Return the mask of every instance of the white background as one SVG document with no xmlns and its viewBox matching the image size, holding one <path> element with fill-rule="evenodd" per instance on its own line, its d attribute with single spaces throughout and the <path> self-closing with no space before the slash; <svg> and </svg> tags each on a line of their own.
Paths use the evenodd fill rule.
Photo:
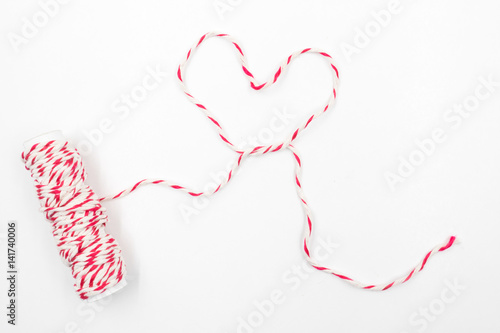
<svg viewBox="0 0 500 333">
<path fill-rule="evenodd" d="M 0 242 L 4 255 L 6 223 L 10 220 L 18 221 L 18 325 L 8 332 L 236 332 L 242 320 L 264 318 L 259 324 L 240 332 L 498 332 L 500 303 L 499 187 L 500 87 L 459 123 L 446 120 L 447 110 L 473 96 L 481 76 L 500 82 L 500 26 L 498 1 L 431 0 L 402 0 L 386 26 L 373 33 L 365 47 L 355 40 L 361 29 L 377 27 L 372 13 L 387 9 L 390 1 L 230 1 L 231 9 L 219 14 L 212 1 L 74 1 L 60 5 L 57 13 L 16 51 L 9 39 L 42 10 L 38 1 L 3 1 L 0 5 L 0 101 L 1 105 Z M 304 262 L 300 245 L 304 217 L 294 188 L 292 155 L 286 151 L 248 159 L 232 182 L 204 207 L 194 208 L 192 197 L 161 187 L 146 187 L 125 198 L 105 204 L 111 220 L 107 230 L 119 240 L 129 270 L 128 286 L 104 304 L 84 305 L 74 292 L 70 270 L 60 262 L 48 223 L 40 212 L 32 182 L 19 157 L 26 139 L 59 128 L 73 145 L 79 144 L 107 118 L 114 125 L 84 157 L 89 183 L 99 195 L 112 194 L 144 177 L 162 177 L 201 189 L 212 180 L 210 173 L 221 173 L 236 155 L 221 142 L 207 119 L 184 96 L 176 83 L 175 70 L 191 45 L 204 33 L 214 30 L 229 33 L 239 40 L 249 60 L 249 67 L 260 82 L 272 77 L 278 65 L 291 51 L 316 46 L 332 54 L 342 74 L 337 106 L 302 133 L 295 143 L 302 153 L 304 171 L 303 184 L 317 223 L 314 241 L 331 238 L 336 250 L 323 262 L 367 283 L 384 283 L 407 271 L 433 246 L 455 233 L 463 242 L 432 258 L 423 272 L 408 283 L 382 293 L 359 290 L 334 277 L 318 272 L 297 275 L 290 270 Z M 189 87 L 217 116 L 233 140 L 239 143 L 269 127 L 277 109 L 294 115 L 285 128 L 273 133 L 275 141 L 283 138 L 325 102 L 332 85 L 327 63 L 317 55 L 300 57 L 271 89 L 258 93 L 250 89 L 230 44 L 210 39 L 196 54 L 186 75 Z M 397 171 L 401 157 L 406 159 L 419 148 L 414 141 L 430 138 L 434 128 L 441 128 L 447 136 L 412 174 L 391 189 L 383 174 Z M 157 66 L 167 73 L 159 86 L 125 117 L 113 112 L 113 102 L 131 92 Z M 273 291 L 283 292 L 283 302 L 264 316 L 254 303 L 266 303 Z M 6 329 L 6 279 L 0 279 L 1 331 Z M 340 47 L 354 46 L 361 45 L 351 58 Z M 450 282 L 462 286 L 451 302 Z M 180 212 L 188 206 L 197 211 L 188 218 Z M 6 255 L 1 256 L 1 268 L 5 271 Z M 428 320 L 421 314 L 430 307 Z"/>
</svg>

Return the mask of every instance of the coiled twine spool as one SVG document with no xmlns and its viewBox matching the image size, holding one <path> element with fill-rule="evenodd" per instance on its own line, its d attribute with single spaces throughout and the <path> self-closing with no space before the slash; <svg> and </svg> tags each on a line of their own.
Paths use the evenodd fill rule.
<svg viewBox="0 0 500 333">
<path fill-rule="evenodd" d="M 71 269 L 75 282 L 74 286 L 76 291 L 83 300 L 94 301 L 106 296 L 120 289 L 126 285 L 126 269 L 118 242 L 104 230 L 109 220 L 105 209 L 92 189 L 85 181 L 87 175 L 82 162 L 80 154 L 65 141 L 60 132 L 53 132 L 28 141 L 25 145 L 26 150 L 21 154 L 27 169 L 31 172 L 42 211 L 52 226 L 52 230 L 61 258 Z"/>
</svg>

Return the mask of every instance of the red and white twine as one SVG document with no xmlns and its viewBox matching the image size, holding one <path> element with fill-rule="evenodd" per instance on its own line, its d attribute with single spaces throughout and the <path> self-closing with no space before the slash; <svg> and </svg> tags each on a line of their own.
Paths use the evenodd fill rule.
<svg viewBox="0 0 500 333">
<path fill-rule="evenodd" d="M 226 34 L 209 33 L 202 36 L 191 48 L 177 70 L 177 77 L 182 88 L 189 100 L 201 110 L 215 127 L 222 141 L 238 154 L 227 176 L 214 189 L 207 191 L 195 190 L 164 179 L 144 179 L 117 194 L 98 198 L 89 186 L 85 184 L 86 175 L 79 153 L 65 141 L 55 140 L 35 144 L 21 154 L 27 169 L 31 171 L 40 202 L 47 219 L 52 222 L 53 232 L 61 256 L 72 269 L 76 289 L 82 299 L 95 298 L 123 284 L 126 270 L 121 255 L 121 251 L 115 239 L 104 231 L 108 218 L 100 201 L 120 198 L 147 184 L 162 184 L 174 189 L 185 192 L 192 196 L 208 196 L 217 192 L 229 182 L 244 159 L 251 155 L 261 155 L 287 149 L 293 154 L 295 165 L 295 179 L 296 189 L 305 214 L 305 225 L 302 245 L 307 261 L 316 269 L 336 276 L 357 287 L 372 290 L 385 290 L 405 282 L 423 269 L 431 256 L 452 246 L 457 241 L 454 236 L 429 251 L 415 267 L 398 279 L 380 284 L 368 284 L 357 281 L 346 275 L 333 269 L 319 265 L 311 255 L 310 249 L 313 228 L 312 215 L 303 190 L 301 178 L 302 164 L 298 150 L 291 144 L 312 121 L 331 108 L 335 102 L 339 80 L 339 74 L 331 56 L 320 50 L 307 48 L 291 54 L 280 65 L 269 81 L 262 83 L 258 82 L 250 70 L 241 47 L 233 38 Z M 213 37 L 225 39 L 234 46 L 239 57 L 242 70 L 249 81 L 252 89 L 261 90 L 273 85 L 283 74 L 294 59 L 305 53 L 318 54 L 327 60 L 332 69 L 333 87 L 325 105 L 310 116 L 283 141 L 271 145 L 254 147 L 240 151 L 229 138 L 220 123 L 208 108 L 189 91 L 184 82 L 184 73 L 187 65 L 198 47 L 205 41 Z"/>
<path fill-rule="evenodd" d="M 71 267 L 73 276 L 75 280 L 75 289 L 82 299 L 94 298 L 113 288 L 117 287 L 125 275 L 126 269 L 121 256 L 121 250 L 116 241 L 110 234 L 106 233 L 104 227 L 108 221 L 108 217 L 97 196 L 89 186 L 85 184 L 86 173 L 82 163 L 80 154 L 66 142 L 60 141 L 48 141 L 50 142 L 36 144 L 21 154 L 27 170 L 31 171 L 41 208 L 48 220 L 52 223 L 53 233 L 60 255 L 65 263 Z"/>
</svg>

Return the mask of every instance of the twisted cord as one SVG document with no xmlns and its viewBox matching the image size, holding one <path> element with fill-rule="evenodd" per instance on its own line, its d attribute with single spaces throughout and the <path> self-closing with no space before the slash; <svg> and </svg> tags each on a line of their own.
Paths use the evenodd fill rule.
<svg viewBox="0 0 500 333">
<path fill-rule="evenodd" d="M 98 198 L 90 188 L 83 183 L 86 176 L 80 157 L 76 149 L 69 147 L 67 142 L 52 141 L 43 145 L 35 145 L 22 156 L 35 181 L 39 199 L 48 220 L 52 221 L 54 238 L 58 241 L 61 257 L 72 267 L 73 275 L 77 281 L 74 286 L 84 299 L 97 294 L 119 283 L 125 273 L 125 266 L 122 261 L 121 252 L 115 240 L 103 230 L 108 219 L 100 202 L 119 198 L 127 195 L 145 185 L 152 184 L 160 184 L 186 193 L 192 196 L 210 196 L 221 190 L 232 178 L 242 163 L 248 156 L 265 154 L 287 149 L 293 154 L 295 162 L 295 176 L 296 190 L 305 215 L 303 246 L 304 255 L 309 263 L 318 270 L 338 277 L 357 287 L 372 290 L 386 290 L 407 281 L 424 268 L 429 258 L 435 254 L 451 247 L 456 241 L 456 237 L 452 236 L 429 251 L 415 267 L 398 279 L 382 284 L 366 284 L 353 279 L 334 269 L 319 265 L 311 255 L 310 251 L 313 228 L 312 215 L 303 190 L 301 177 L 302 165 L 298 151 L 292 144 L 297 137 L 314 120 L 332 107 L 335 103 L 339 81 L 339 74 L 331 56 L 320 50 L 308 48 L 293 53 L 284 60 L 270 79 L 262 84 L 258 82 L 250 70 L 245 56 L 239 44 L 230 35 L 217 33 L 206 33 L 189 50 L 177 70 L 177 78 L 182 89 L 189 100 L 204 113 L 216 130 L 221 140 L 238 155 L 226 177 L 213 189 L 201 191 L 164 179 L 144 179 L 116 194 Z M 326 59 L 332 69 L 333 87 L 324 107 L 317 110 L 310 116 L 284 140 L 270 145 L 252 147 L 241 151 L 234 145 L 213 113 L 188 90 L 183 75 L 192 56 L 203 42 L 214 37 L 221 38 L 231 43 L 236 49 L 241 65 L 242 70 L 254 90 L 261 90 L 272 86 L 286 70 L 293 60 L 305 53 L 315 53 Z"/>
</svg>

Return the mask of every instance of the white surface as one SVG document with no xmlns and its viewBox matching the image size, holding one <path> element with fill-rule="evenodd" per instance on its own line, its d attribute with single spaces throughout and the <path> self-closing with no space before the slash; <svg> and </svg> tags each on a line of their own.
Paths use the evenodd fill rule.
<svg viewBox="0 0 500 333">
<path fill-rule="evenodd" d="M 446 111 L 475 92 L 479 77 L 491 75 L 500 81 L 500 39 L 499 3 L 495 1 L 401 1 L 401 9 L 371 42 L 349 61 L 340 50 L 342 43 L 352 43 L 357 30 L 375 22 L 370 12 L 388 8 L 389 1 L 232 1 L 234 9 L 220 18 L 210 1 L 75 1 L 61 6 L 59 12 L 16 54 L 8 41 L 8 32 L 20 33 L 23 21 L 40 11 L 39 2 L 2 2 L 0 8 L 1 45 L 0 66 L 2 155 L 0 200 L 1 234 L 8 220 L 18 220 L 19 326 L 7 327 L 2 309 L 0 328 L 9 332 L 236 332 L 241 318 L 257 317 L 257 305 L 280 291 L 283 299 L 253 332 L 495 332 L 499 330 L 500 191 L 498 142 L 500 138 L 500 87 L 460 124 L 445 119 Z M 248 160 L 232 182 L 186 222 L 179 208 L 193 205 L 193 199 L 163 187 L 149 187 L 118 201 L 106 203 L 111 222 L 108 228 L 122 246 L 129 274 L 124 290 L 91 306 L 81 302 L 74 292 L 70 270 L 60 263 L 47 221 L 41 215 L 32 182 L 20 159 L 23 141 L 57 127 L 75 144 L 81 144 L 85 133 L 100 127 L 107 132 L 84 158 L 90 183 L 98 194 L 114 193 L 144 177 L 163 177 L 201 188 L 232 161 L 235 155 L 222 144 L 205 117 L 183 97 L 175 78 L 175 69 L 193 42 L 210 29 L 231 33 L 241 42 L 254 75 L 263 80 L 273 75 L 279 62 L 290 53 L 304 47 L 320 47 L 335 57 L 342 78 L 336 108 L 311 126 L 295 142 L 303 154 L 304 187 L 317 221 L 315 230 L 316 240 L 330 238 L 336 243 L 334 253 L 324 262 L 364 281 L 382 282 L 399 275 L 417 262 L 426 251 L 454 233 L 463 243 L 431 259 L 424 271 L 408 284 L 380 293 L 357 290 L 338 279 L 318 272 L 297 275 L 292 269 L 303 262 L 300 241 L 304 218 L 294 190 L 292 157 L 287 151 Z M 233 139 L 246 142 L 276 122 L 273 109 L 286 110 L 296 116 L 274 138 L 283 138 L 314 108 L 323 105 L 331 84 L 326 64 L 318 57 L 310 56 L 298 60 L 274 88 L 261 93 L 252 92 L 239 67 L 232 47 L 220 41 L 210 41 L 197 53 L 186 76 L 193 93 L 215 112 Z M 414 141 L 431 137 L 434 128 L 444 129 L 447 139 L 393 192 L 384 178 L 384 173 L 397 170 L 399 156 L 408 157 L 417 147 Z M 136 89 L 157 65 L 167 73 L 139 105 L 127 113 L 118 99 Z M 447 285 L 455 280 L 466 287 L 455 298 Z M 440 313 L 425 321 L 419 313 L 429 307 Z M 0 279 L 0 303 L 5 303 L 6 279 Z M 5 255 L 0 265 L 5 270 Z"/>
<path fill-rule="evenodd" d="M 34 145 L 38 143 L 43 143 L 48 142 L 52 140 L 67 140 L 64 136 L 62 132 L 63 131 L 57 130 L 49 132 L 37 136 L 30 139 L 24 142 L 24 145 L 23 145 L 25 149 L 29 149 Z"/>
</svg>

